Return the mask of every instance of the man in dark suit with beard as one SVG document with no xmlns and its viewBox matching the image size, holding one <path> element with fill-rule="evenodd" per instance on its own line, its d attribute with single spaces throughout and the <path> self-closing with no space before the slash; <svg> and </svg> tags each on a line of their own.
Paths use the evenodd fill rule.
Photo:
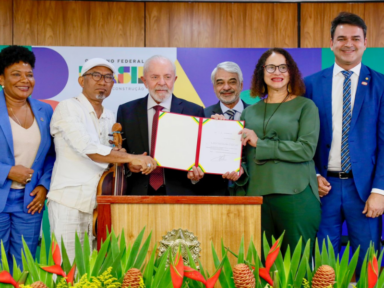
<svg viewBox="0 0 384 288">
<path fill-rule="evenodd" d="M 222 62 L 216 66 L 211 75 L 211 79 L 216 96 L 219 100 L 218 103 L 204 109 L 205 117 L 210 117 L 217 114 L 222 115 L 228 120 L 240 120 L 241 112 L 249 105 L 240 99 L 240 94 L 243 88 L 243 76 L 240 68 L 235 62 Z M 241 195 L 240 191 L 241 187 L 237 187 L 232 181 L 228 183 L 228 179 L 223 179 L 221 175 L 207 175 L 204 180 L 206 189 L 210 190 L 215 195 Z"/>
</svg>

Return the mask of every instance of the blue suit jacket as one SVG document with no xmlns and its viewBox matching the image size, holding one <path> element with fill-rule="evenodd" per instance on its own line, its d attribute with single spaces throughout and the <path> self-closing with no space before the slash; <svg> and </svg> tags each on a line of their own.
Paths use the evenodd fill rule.
<svg viewBox="0 0 384 288">
<path fill-rule="evenodd" d="M 55 158 L 53 143 L 50 134 L 50 122 L 53 111 L 50 105 L 28 97 L 28 101 L 31 107 L 39 127 L 41 135 L 41 142 L 34 162 L 31 168 L 34 170 L 33 176 L 30 183 L 25 186 L 24 207 L 24 212 L 28 212 L 27 206 L 33 199 L 30 194 L 36 186 L 40 185 L 49 190 L 52 170 Z M 12 166 L 15 166 L 13 142 L 12 132 L 4 95 L 3 90 L 0 93 L 0 149 L 1 153 L 0 160 L 0 213 L 3 211 L 6 204 L 12 181 L 7 177 Z"/>
<path fill-rule="evenodd" d="M 384 189 L 384 75 L 377 72 L 362 64 L 356 94 L 349 134 L 349 147 L 352 170 L 356 187 L 362 200 L 366 201 L 370 194 L 372 188 Z M 306 96 L 314 101 L 319 109 L 320 119 L 320 132 L 319 141 L 314 159 L 318 173 L 325 177 L 327 173 L 328 162 L 332 138 L 332 88 L 333 66 L 324 70 L 305 78 L 306 90 Z"/>
</svg>

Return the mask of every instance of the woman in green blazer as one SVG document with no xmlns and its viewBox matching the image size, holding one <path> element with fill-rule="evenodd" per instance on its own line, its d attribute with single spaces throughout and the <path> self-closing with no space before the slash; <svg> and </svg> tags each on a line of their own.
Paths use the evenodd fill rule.
<svg viewBox="0 0 384 288">
<path fill-rule="evenodd" d="M 286 251 L 288 244 L 292 250 L 302 236 L 304 243 L 310 239 L 313 246 L 318 228 L 320 223 L 321 211 L 315 168 L 313 159 L 318 141 L 319 131 L 319 117 L 318 110 L 314 103 L 309 99 L 302 97 L 305 91 L 305 87 L 299 70 L 294 60 L 286 50 L 278 48 L 274 48 L 265 52 L 259 60 L 254 71 L 251 90 L 251 96 L 259 95 L 263 100 L 247 108 L 242 113 L 241 120 L 245 120 L 245 127 L 242 131 L 242 142 L 246 147 L 244 151 L 245 165 L 244 173 L 235 184 L 245 187 L 246 195 L 253 196 L 263 196 L 262 215 L 262 231 L 266 233 L 267 239 L 277 238 L 285 231 L 282 252 Z M 238 180 L 230 173 L 223 175 L 232 180 Z"/>
</svg>

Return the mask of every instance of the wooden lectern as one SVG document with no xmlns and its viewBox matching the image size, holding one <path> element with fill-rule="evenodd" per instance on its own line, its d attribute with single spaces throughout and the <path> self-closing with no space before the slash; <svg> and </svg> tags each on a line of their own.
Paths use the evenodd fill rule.
<svg viewBox="0 0 384 288">
<path fill-rule="evenodd" d="M 212 256 L 211 243 L 212 241 L 221 260 L 221 239 L 225 240 L 223 244 L 237 254 L 242 236 L 244 236 L 246 250 L 252 237 L 260 256 L 261 248 L 261 211 L 262 197 L 216 196 L 97 196 L 98 214 L 97 240 L 99 249 L 102 240 L 106 239 L 107 226 L 110 232 L 112 225 L 116 234 L 120 234 L 123 228 L 127 242 L 132 243 L 142 229 L 146 226 L 146 236 L 152 230 L 152 236 L 149 255 L 157 242 L 161 241 L 166 234 L 174 229 L 184 229 L 193 233 L 201 244 L 200 260 L 203 266 L 211 275 L 215 270 Z M 229 255 L 231 263 L 236 264 L 236 258 Z"/>
</svg>

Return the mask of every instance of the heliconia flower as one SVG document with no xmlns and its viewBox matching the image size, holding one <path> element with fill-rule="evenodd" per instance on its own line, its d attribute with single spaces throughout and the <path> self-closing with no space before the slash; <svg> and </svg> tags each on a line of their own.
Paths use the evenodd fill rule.
<svg viewBox="0 0 384 288">
<path fill-rule="evenodd" d="M 222 269 L 221 267 L 220 269 L 218 269 L 214 275 L 210 278 L 206 280 L 205 287 L 208 288 L 213 288 L 219 277 L 221 273 Z"/>
<path fill-rule="evenodd" d="M 184 276 L 190 279 L 198 281 L 204 284 L 206 283 L 206 281 L 202 274 L 196 270 L 190 267 L 186 266 L 184 266 Z"/>
<path fill-rule="evenodd" d="M 14 287 L 19 288 L 19 284 L 16 282 L 8 271 L 4 271 L 0 272 L 0 283 L 9 284 L 13 285 Z"/>
<path fill-rule="evenodd" d="M 373 255 L 373 257 L 372 261 L 369 261 L 368 264 L 368 284 L 368 288 L 373 288 L 376 284 L 378 280 L 378 264 L 377 260 L 376 255 Z"/>
<path fill-rule="evenodd" d="M 60 266 L 61 264 L 61 255 L 59 246 L 57 242 L 53 241 L 52 244 L 52 254 L 53 260 L 55 264 Z"/>
<path fill-rule="evenodd" d="M 259 271 L 259 276 L 269 283 L 272 287 L 273 285 L 273 281 L 270 275 L 268 270 L 265 268 L 260 268 Z"/>
<path fill-rule="evenodd" d="M 176 255 L 175 259 L 175 263 L 171 263 L 170 271 L 171 273 L 171 277 L 173 285 L 174 288 L 179 288 L 182 286 L 184 275 L 184 265 L 182 256 L 180 252 L 180 250 Z"/>
<path fill-rule="evenodd" d="M 61 266 L 54 264 L 56 265 L 48 266 L 39 266 L 45 271 L 54 274 L 64 277 L 66 277 L 66 275 L 64 271 Z"/>
<path fill-rule="evenodd" d="M 265 267 L 269 274 L 270 269 L 274 263 L 279 253 L 280 249 L 280 239 L 277 239 L 273 246 L 271 248 L 266 258 Z"/>
<path fill-rule="evenodd" d="M 73 264 L 72 268 L 71 269 L 68 274 L 66 279 L 67 283 L 71 283 L 73 286 L 74 279 L 76 268 L 76 264 Z"/>
</svg>

